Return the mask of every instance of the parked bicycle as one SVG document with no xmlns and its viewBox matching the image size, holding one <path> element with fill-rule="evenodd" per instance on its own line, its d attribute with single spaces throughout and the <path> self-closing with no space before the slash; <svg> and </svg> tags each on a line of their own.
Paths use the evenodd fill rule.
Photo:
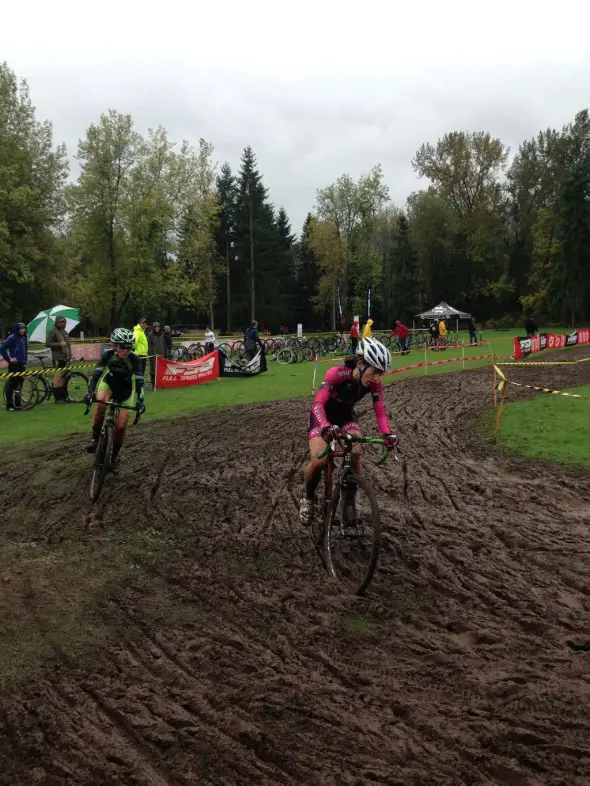
<svg viewBox="0 0 590 786">
<path fill-rule="evenodd" d="M 107 407 L 100 435 L 97 443 L 91 477 L 90 490 L 90 498 L 92 502 L 96 501 L 101 493 L 106 475 L 112 469 L 112 460 L 115 432 L 115 426 L 117 414 L 121 410 L 136 411 L 136 416 L 132 425 L 137 425 L 140 418 L 140 412 L 137 406 L 130 407 L 111 400 L 100 403 Z M 91 405 L 87 405 L 84 412 L 85 416 L 89 413 Z"/>
<path fill-rule="evenodd" d="M 319 454 L 318 459 L 328 455 L 329 459 L 324 474 L 323 499 L 319 499 L 311 523 L 311 535 L 316 549 L 329 573 L 335 578 L 345 583 L 357 594 L 362 594 L 370 584 L 377 566 L 381 535 L 380 513 L 375 493 L 366 477 L 355 474 L 352 459 L 352 449 L 355 444 L 386 445 L 386 439 L 343 434 L 338 439 L 333 441 Z M 390 454 L 387 448 L 376 464 L 382 464 Z M 398 460 L 397 441 L 393 451 L 395 460 Z M 336 458 L 344 458 L 338 468 L 335 462 Z"/>
<path fill-rule="evenodd" d="M 55 372 L 61 375 L 66 391 L 66 400 L 72 403 L 82 403 L 88 392 L 88 376 L 82 372 L 69 369 L 70 361 L 67 365 Z M 50 400 L 53 394 L 53 390 L 52 377 L 40 372 L 38 376 L 31 377 L 36 380 L 38 391 L 38 404 L 42 403 L 46 400 Z M 41 358 L 42 369 L 54 368 L 52 366 L 47 366 Z"/>
<path fill-rule="evenodd" d="M 15 395 L 15 404 L 17 397 L 19 402 L 18 410 L 28 410 L 51 399 L 53 391 L 52 377 L 45 373 L 48 369 L 53 369 L 52 365 L 47 366 L 41 358 L 42 369 L 29 371 L 22 378 L 20 388 Z M 66 390 L 66 401 L 73 403 L 82 403 L 88 391 L 88 378 L 83 372 L 71 370 L 66 366 L 55 371 L 63 377 Z M 3 396 L 6 405 L 6 385 L 4 385 Z"/>
<path fill-rule="evenodd" d="M 23 376 L 20 381 L 20 385 L 13 393 L 13 404 L 15 409 L 21 411 L 29 410 L 38 403 L 39 393 L 37 386 L 37 377 L 31 376 Z M 3 395 L 4 407 L 8 406 L 6 379 L 3 386 Z"/>
</svg>

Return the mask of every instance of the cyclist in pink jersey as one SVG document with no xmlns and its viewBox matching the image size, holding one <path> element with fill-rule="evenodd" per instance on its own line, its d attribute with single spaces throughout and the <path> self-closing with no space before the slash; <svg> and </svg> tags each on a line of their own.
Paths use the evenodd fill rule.
<svg viewBox="0 0 590 786">
<path fill-rule="evenodd" d="M 381 377 L 391 366 L 391 357 L 388 349 L 376 339 L 366 338 L 359 343 L 357 358 L 342 366 L 334 367 L 328 370 L 315 398 L 308 421 L 308 435 L 310 454 L 310 461 L 305 470 L 305 493 L 300 502 L 300 517 L 303 524 L 309 524 L 312 516 L 316 490 L 328 458 L 318 460 L 317 456 L 324 450 L 326 444 L 343 432 L 360 435 L 361 431 L 354 412 L 354 405 L 367 394 L 371 394 L 378 426 L 390 449 L 397 445 L 397 437 L 392 433 L 384 404 Z M 355 445 L 353 452 L 354 472 L 359 474 L 361 470 L 360 445 Z"/>
</svg>

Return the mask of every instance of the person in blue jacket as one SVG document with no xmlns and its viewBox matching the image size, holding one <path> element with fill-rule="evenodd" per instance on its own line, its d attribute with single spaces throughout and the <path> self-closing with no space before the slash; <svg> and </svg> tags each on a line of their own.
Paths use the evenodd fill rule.
<svg viewBox="0 0 590 786">
<path fill-rule="evenodd" d="M 12 334 L 5 339 L 0 346 L 0 354 L 8 364 L 8 372 L 13 373 L 25 371 L 28 357 L 28 341 L 26 333 L 26 325 L 20 321 L 14 325 Z M 21 404 L 21 398 L 22 378 L 14 377 L 7 378 L 5 394 L 6 405 L 7 411 L 14 411 L 20 408 Z"/>
</svg>

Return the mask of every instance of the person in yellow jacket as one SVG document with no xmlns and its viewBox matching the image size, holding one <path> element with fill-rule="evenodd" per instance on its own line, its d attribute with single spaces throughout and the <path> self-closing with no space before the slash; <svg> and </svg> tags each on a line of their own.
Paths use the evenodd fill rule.
<svg viewBox="0 0 590 786">
<path fill-rule="evenodd" d="M 369 318 L 363 328 L 362 335 L 362 339 L 371 338 L 372 336 L 372 330 L 373 320 Z"/>
<path fill-rule="evenodd" d="M 439 322 L 439 340 L 441 345 L 446 345 L 448 341 L 448 331 L 446 325 L 445 318 L 442 318 Z"/>
<path fill-rule="evenodd" d="M 145 371 L 147 362 L 148 350 L 148 344 L 146 332 L 147 324 L 145 317 L 141 317 L 138 321 L 138 324 L 134 326 L 133 332 L 135 340 L 135 346 L 134 353 L 139 357 L 142 375 Z"/>
</svg>

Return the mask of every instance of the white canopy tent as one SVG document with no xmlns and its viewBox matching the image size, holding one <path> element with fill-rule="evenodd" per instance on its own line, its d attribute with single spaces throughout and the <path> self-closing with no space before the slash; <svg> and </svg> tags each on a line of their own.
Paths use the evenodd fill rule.
<svg viewBox="0 0 590 786">
<path fill-rule="evenodd" d="M 439 319 L 444 318 L 446 319 L 455 318 L 458 332 L 458 327 L 459 319 L 467 319 L 472 315 L 454 308 L 445 301 L 441 301 L 440 303 L 431 309 L 416 315 L 414 315 L 424 320 L 431 319 Z"/>
</svg>

